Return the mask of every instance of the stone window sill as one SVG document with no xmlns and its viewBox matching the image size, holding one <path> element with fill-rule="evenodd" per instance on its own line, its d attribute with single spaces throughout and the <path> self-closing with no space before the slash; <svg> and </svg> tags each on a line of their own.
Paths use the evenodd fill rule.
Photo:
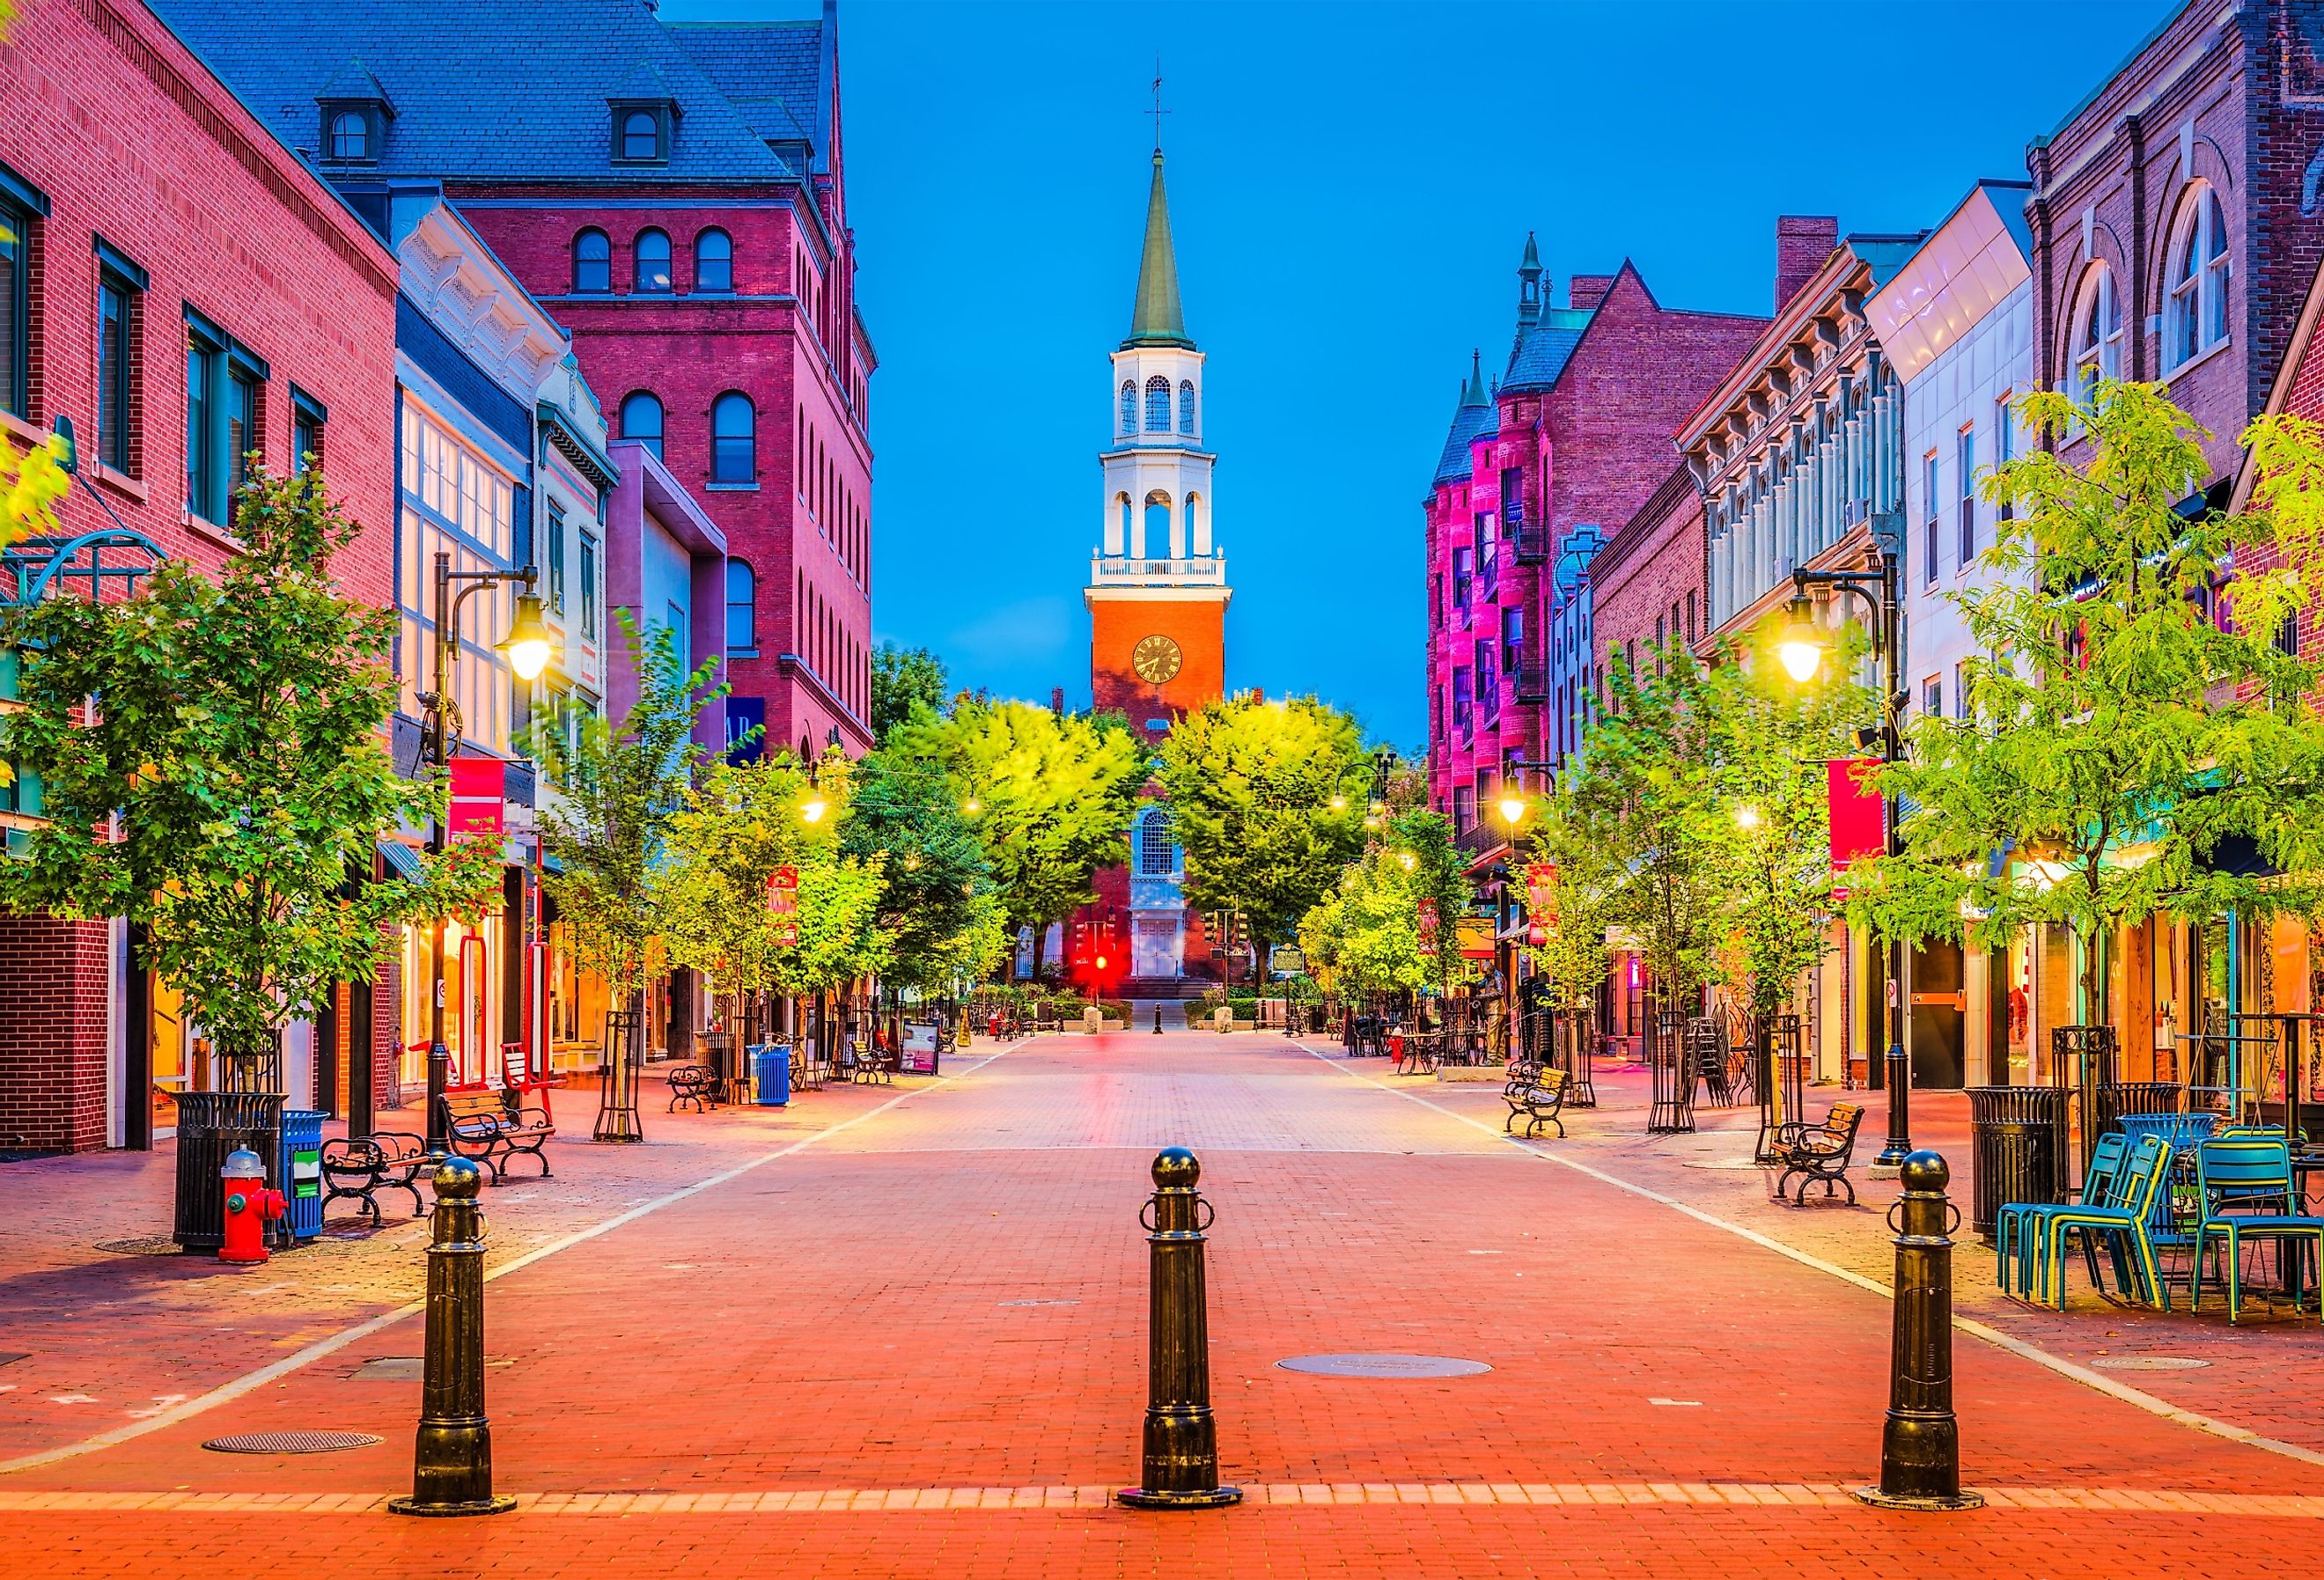
<svg viewBox="0 0 2324 1580">
<path fill-rule="evenodd" d="M 97 481 L 115 492 L 142 504 L 149 501 L 150 493 L 148 484 L 100 462 L 92 466 L 91 472 Z"/>
<path fill-rule="evenodd" d="M 242 553 L 247 546 L 228 530 L 189 511 L 180 511 L 180 526 L 196 537 L 236 553 Z"/>
<path fill-rule="evenodd" d="M 2230 349 L 2234 343 L 2232 334 L 2213 346 L 2198 353 L 2185 362 L 2166 371 L 2163 375 L 2163 381 L 2167 383 L 2197 368 Z"/>
<path fill-rule="evenodd" d="M 755 481 L 739 483 L 732 482 L 708 482 L 704 485 L 706 492 L 760 492 L 761 485 Z"/>
</svg>

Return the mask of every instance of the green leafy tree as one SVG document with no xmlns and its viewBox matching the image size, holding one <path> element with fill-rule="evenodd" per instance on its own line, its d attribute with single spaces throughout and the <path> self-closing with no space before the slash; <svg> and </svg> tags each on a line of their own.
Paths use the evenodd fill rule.
<svg viewBox="0 0 2324 1580">
<path fill-rule="evenodd" d="M 569 928 L 577 956 L 613 984 L 614 1001 L 639 1013 L 650 952 L 657 949 L 664 895 L 653 878 L 704 753 L 692 736 L 698 712 L 715 694 L 710 662 L 687 674 L 678 659 L 672 632 L 659 624 L 641 637 L 626 609 L 616 613 L 638 679 L 637 700 L 619 722 L 588 716 L 569 740 L 546 718 L 532 735 L 532 747 L 557 792 L 538 819 L 542 851 L 554 864 L 542 879 Z"/>
<path fill-rule="evenodd" d="M 1417 993 L 1433 986 L 1440 991 L 1467 977 L 1468 966 L 1459 949 L 1458 923 L 1468 896 L 1465 869 L 1447 823 L 1439 814 L 1414 810 L 1397 818 L 1384 839 L 1370 845 L 1343 869 L 1336 884 L 1303 914 L 1296 934 L 1311 971 L 1327 988 L 1356 993 Z"/>
<path fill-rule="evenodd" d="M 896 986 L 934 990 L 982 976 L 1007 953 L 1007 920 L 982 843 L 945 772 L 936 764 L 882 749 L 856 763 L 850 802 L 842 834 L 842 849 L 862 858 L 881 858 L 884 882 L 883 918 L 893 939 L 886 979 Z"/>
<path fill-rule="evenodd" d="M 1185 850 L 1189 899 L 1201 909 L 1240 910 L 1261 947 L 1289 939 L 1303 915 L 1331 890 L 1361 844 L 1371 776 L 1353 720 L 1312 698 L 1263 701 L 1240 697 L 1213 701 L 1177 722 L 1160 750 L 1157 777 L 1169 802 L 1176 840 Z"/>
<path fill-rule="evenodd" d="M 1148 773 L 1147 757 L 1138 740 L 1121 728 L 1019 702 L 983 703 L 964 696 L 945 719 L 918 714 L 891 733 L 890 748 L 900 756 L 924 758 L 945 770 L 961 808 L 977 832 L 1010 927 L 1034 929 L 1037 973 L 1046 929 L 1095 896 L 1091 877 L 1100 868 L 1123 864 L 1128 855 L 1127 833 L 1137 791 Z"/>
<path fill-rule="evenodd" d="M 883 859 L 843 855 L 833 845 L 811 847 L 800 867 L 798 919 L 800 932 L 796 945 L 775 950 L 772 958 L 776 985 L 790 994 L 816 993 L 882 973 L 888 966 L 891 935 L 881 926 Z"/>
<path fill-rule="evenodd" d="M 2095 442 L 2080 469 L 2040 448 L 1998 468 L 1984 485 L 1987 498 L 2015 502 L 1977 586 L 1954 596 L 1982 654 L 1967 664 L 1968 717 L 1914 721 L 1908 761 L 1880 772 L 1879 788 L 1904 797 L 1904 856 L 1861 863 L 1849 874 L 1849 910 L 1909 940 L 1934 935 L 1998 945 L 2035 922 L 2066 927 L 2079 944 L 2083 1019 L 2103 1015 L 2102 940 L 2161 911 L 2190 917 L 2317 908 L 2318 818 L 2298 813 L 2324 778 L 2324 734 L 2308 700 L 2316 671 L 2273 641 L 2286 615 L 2307 601 L 2297 568 L 2240 573 L 2227 596 L 2227 620 L 2211 617 L 2212 591 L 2231 561 L 2255 567 L 2277 530 L 2264 515 L 2180 514 L 2189 479 L 2204 475 L 2200 430 L 2153 384 L 2101 383 L 2084 410 L 2057 393 L 2027 394 L 2016 408 L 2027 430 L 2062 432 L 2080 422 Z M 2268 882 L 2216 869 L 2204 858 L 2230 836 L 2247 839 L 2292 879 Z M 2269 448 L 2280 474 L 2324 467 L 2307 444 Z"/>
<path fill-rule="evenodd" d="M 718 757 L 704 761 L 669 818 L 662 861 L 647 874 L 656 924 L 671 964 L 709 972 L 721 985 L 737 994 L 754 994 L 775 987 L 785 947 L 777 942 L 777 919 L 803 922 L 807 899 L 800 895 L 800 916 L 776 919 L 766 910 L 766 881 L 776 869 L 828 857 L 837 840 L 847 781 L 844 756 L 833 752 L 814 779 L 794 756 L 778 753 L 741 765 Z"/>
<path fill-rule="evenodd" d="M 388 664 L 396 629 L 392 614 L 340 597 L 330 577 L 335 554 L 360 531 L 332 503 L 318 472 L 290 478 L 257 475 L 236 497 L 235 523 L 245 546 L 213 581 L 183 559 L 163 563 L 131 598 L 107 604 L 52 597 L 9 617 L 4 639 L 22 651 L 21 712 L 6 715 L 0 749 L 41 774 L 49 822 L 33 831 L 23 861 L 0 862 L 0 902 L 14 910 L 95 918 L 123 916 L 146 928 L 147 957 L 229 1053 L 263 1054 L 287 1022 L 317 1014 L 335 983 L 368 977 L 391 947 L 391 923 L 478 902 L 498 882 L 498 845 L 467 845 L 424 864 L 419 883 L 350 882 L 370 869 L 379 836 L 439 814 L 444 788 L 399 777 L 385 744 L 397 685 Z"/>
<path fill-rule="evenodd" d="M 940 716 L 946 703 L 947 668 L 937 655 L 926 647 L 905 649 L 891 642 L 883 642 L 872 654 L 870 721 L 875 740 L 885 742 L 891 731 L 910 719 L 916 707 Z"/>
</svg>

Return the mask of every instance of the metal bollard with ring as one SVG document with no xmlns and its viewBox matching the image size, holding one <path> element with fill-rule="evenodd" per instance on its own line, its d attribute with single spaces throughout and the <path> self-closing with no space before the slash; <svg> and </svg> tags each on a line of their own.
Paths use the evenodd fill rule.
<svg viewBox="0 0 2324 1580">
<path fill-rule="evenodd" d="M 1958 1425 L 1952 1404 L 1951 1234 L 1960 1216 L 1945 1194 L 1950 1173 L 1944 1159 L 1933 1150 L 1919 1150 L 1904 1158 L 1898 1173 L 1904 1190 L 1887 1214 L 1895 1246 L 1890 1402 L 1884 1426 L 1879 1484 L 1856 1490 L 1857 1499 L 1877 1507 L 1930 1511 L 1969 1510 L 1983 1506 L 1981 1495 L 1960 1489 Z"/>
<path fill-rule="evenodd" d="M 1189 1149 L 1173 1146 L 1157 1154 L 1150 1170 L 1156 1191 L 1139 1219 L 1148 1231 L 1151 1270 L 1149 1312 L 1149 1402 L 1144 1420 L 1141 1483 L 1116 1494 L 1123 1504 L 1137 1508 L 1198 1510 L 1240 1503 L 1241 1490 L 1219 1484 L 1216 1428 L 1211 1407 L 1204 1269 L 1204 1234 L 1213 1216 L 1197 1189 L 1201 1165 Z"/>
<path fill-rule="evenodd" d="M 416 1436 L 413 1494 L 389 1500 L 390 1511 L 414 1516 L 453 1517 L 503 1513 L 516 1506 L 513 1496 L 493 1494 L 490 1429 L 484 1409 L 484 1268 L 485 1224 L 476 1200 L 483 1182 L 483 1170 L 469 1159 L 451 1156 L 439 1164 L 431 1178 L 436 1197 L 429 1265 L 421 1414 Z"/>
<path fill-rule="evenodd" d="M 1152 1027 L 1153 1034 L 1159 1035 L 1163 1034 L 1162 1017 L 1162 1009 L 1157 1003 L 1153 1010 L 1153 1023 Z"/>
</svg>

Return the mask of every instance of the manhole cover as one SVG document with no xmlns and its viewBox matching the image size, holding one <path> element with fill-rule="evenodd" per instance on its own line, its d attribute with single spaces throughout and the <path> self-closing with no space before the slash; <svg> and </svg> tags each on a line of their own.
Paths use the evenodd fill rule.
<svg viewBox="0 0 2324 1580">
<path fill-rule="evenodd" d="M 2096 1359 L 2091 1363 L 2095 1368 L 2112 1371 L 2157 1372 L 2201 1369 L 2209 1366 L 2210 1363 L 2196 1358 L 2159 1355 L 2139 1355 Z"/>
<path fill-rule="evenodd" d="M 422 1357 L 379 1357 L 365 1361 L 351 1373 L 351 1381 L 420 1381 L 424 1379 L 424 1361 Z"/>
<path fill-rule="evenodd" d="M 1069 1307 L 1078 1306 L 1081 1302 L 1074 1298 L 1028 1298 L 1001 1301 L 997 1304 L 1002 1307 Z"/>
<path fill-rule="evenodd" d="M 376 1435 L 355 1432 L 326 1431 L 302 1431 L 226 1437 L 209 1440 L 201 1445 L 205 1449 L 223 1453 L 250 1455 L 299 1455 L 324 1453 L 374 1446 L 383 1440 Z"/>
<path fill-rule="evenodd" d="M 181 1249 L 173 1239 L 163 1237 L 143 1237 L 98 1243 L 94 1248 L 104 1252 L 130 1255 L 177 1255 Z"/>
<path fill-rule="evenodd" d="M 1492 1368 L 1484 1363 L 1449 1357 L 1401 1354 L 1342 1354 L 1298 1356 L 1277 1362 L 1278 1368 L 1308 1374 L 1397 1379 L 1443 1378 L 1474 1375 L 1490 1372 Z"/>
</svg>

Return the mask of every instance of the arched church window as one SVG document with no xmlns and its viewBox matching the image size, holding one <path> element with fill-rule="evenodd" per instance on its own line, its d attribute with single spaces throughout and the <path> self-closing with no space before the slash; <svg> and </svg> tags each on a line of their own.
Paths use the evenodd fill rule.
<svg viewBox="0 0 2324 1580">
<path fill-rule="evenodd" d="M 1124 381 L 1120 389 L 1120 430 L 1124 434 L 1135 432 L 1137 426 L 1137 388 L 1133 381 Z"/>
<path fill-rule="evenodd" d="M 1170 499 L 1167 493 L 1157 490 L 1148 494 L 1145 504 L 1145 518 L 1143 559 L 1158 559 L 1170 558 Z"/>
<path fill-rule="evenodd" d="M 1167 875 L 1176 870 L 1171 825 L 1167 813 L 1159 808 L 1148 808 L 1139 814 L 1137 834 L 1139 849 L 1138 872 L 1147 875 Z"/>
<path fill-rule="evenodd" d="M 1179 430 L 1182 435 L 1191 437 L 1196 433 L 1194 385 L 1190 381 L 1182 382 L 1179 387 Z"/>
<path fill-rule="evenodd" d="M 1146 413 L 1145 427 L 1148 431 L 1167 433 L 1170 430 L 1171 411 L 1171 393 L 1169 382 L 1157 374 L 1148 380 L 1146 389 Z"/>
</svg>

